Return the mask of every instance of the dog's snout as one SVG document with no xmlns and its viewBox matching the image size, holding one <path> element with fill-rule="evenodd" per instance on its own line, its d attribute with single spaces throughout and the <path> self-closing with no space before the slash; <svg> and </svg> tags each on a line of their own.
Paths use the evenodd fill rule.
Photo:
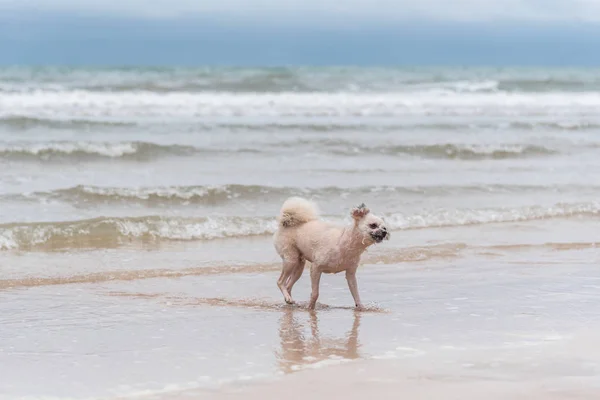
<svg viewBox="0 0 600 400">
<path fill-rule="evenodd" d="M 386 229 L 384 227 L 382 230 L 382 236 L 385 238 L 387 235 L 388 234 Z"/>
</svg>

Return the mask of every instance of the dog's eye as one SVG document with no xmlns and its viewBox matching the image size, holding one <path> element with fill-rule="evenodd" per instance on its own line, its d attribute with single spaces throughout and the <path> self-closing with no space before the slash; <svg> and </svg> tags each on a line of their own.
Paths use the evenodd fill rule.
<svg viewBox="0 0 600 400">
<path fill-rule="evenodd" d="M 374 229 L 375 229 L 379 226 L 375 223 L 371 224 L 370 223 L 369 228 Z"/>
</svg>

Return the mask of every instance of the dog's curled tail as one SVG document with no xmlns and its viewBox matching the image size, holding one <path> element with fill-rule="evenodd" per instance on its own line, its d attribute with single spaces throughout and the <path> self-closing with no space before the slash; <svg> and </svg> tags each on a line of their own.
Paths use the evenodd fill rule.
<svg viewBox="0 0 600 400">
<path fill-rule="evenodd" d="M 297 197 L 291 197 L 285 201 L 282 207 L 278 218 L 278 222 L 281 227 L 287 228 L 297 226 L 316 219 L 318 218 L 318 211 L 315 204 L 305 199 Z"/>
</svg>

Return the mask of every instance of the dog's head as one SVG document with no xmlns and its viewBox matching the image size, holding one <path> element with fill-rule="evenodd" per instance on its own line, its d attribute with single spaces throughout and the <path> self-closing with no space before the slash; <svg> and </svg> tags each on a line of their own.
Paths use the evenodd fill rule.
<svg viewBox="0 0 600 400">
<path fill-rule="evenodd" d="M 370 213 L 370 211 L 363 203 L 357 207 L 353 208 L 351 212 L 352 217 L 355 221 L 357 228 L 364 238 L 375 243 L 380 243 L 384 240 L 390 240 L 390 234 L 383 219 Z"/>
</svg>

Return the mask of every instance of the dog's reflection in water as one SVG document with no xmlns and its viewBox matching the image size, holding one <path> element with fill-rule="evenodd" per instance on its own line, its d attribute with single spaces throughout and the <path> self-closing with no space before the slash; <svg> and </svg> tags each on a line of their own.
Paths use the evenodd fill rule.
<svg viewBox="0 0 600 400">
<path fill-rule="evenodd" d="M 310 311 L 308 324 L 310 328 L 310 335 L 304 324 L 299 321 L 299 317 L 306 316 L 306 313 L 295 311 L 292 307 L 284 311 L 280 321 L 280 327 L 279 331 L 281 347 L 276 353 L 279 366 L 284 373 L 294 372 L 302 367 L 328 359 L 336 358 L 353 359 L 359 358 L 359 343 L 358 339 L 360 323 L 360 313 L 355 312 L 350 330 L 342 337 L 323 337 L 319 331 L 319 323 L 317 313 Z"/>
</svg>

